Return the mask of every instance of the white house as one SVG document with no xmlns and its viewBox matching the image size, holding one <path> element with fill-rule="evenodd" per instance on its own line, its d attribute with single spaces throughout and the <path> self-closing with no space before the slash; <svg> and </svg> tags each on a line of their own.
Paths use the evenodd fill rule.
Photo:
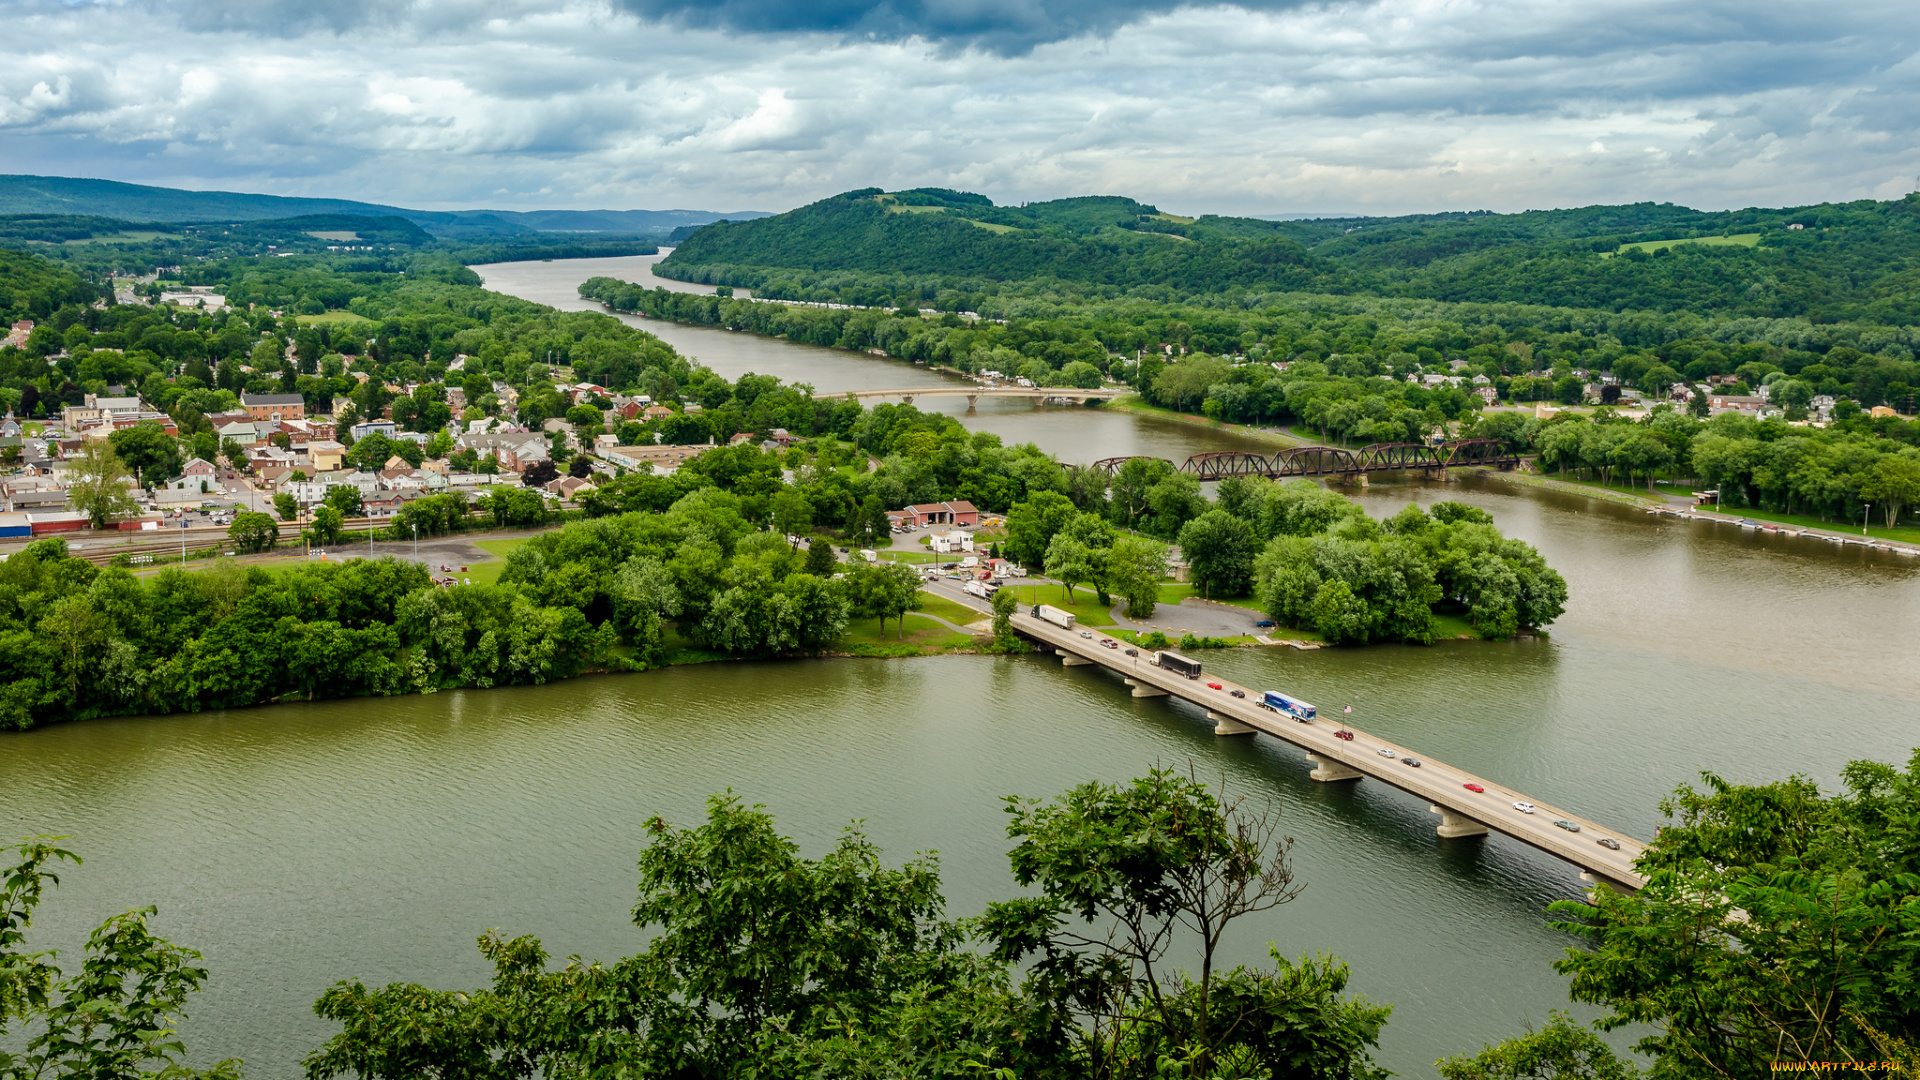
<svg viewBox="0 0 1920 1080">
<path fill-rule="evenodd" d="M 972 552 L 974 548 L 974 540 L 970 533 L 955 531 L 947 533 L 935 534 L 929 540 L 933 552 L 943 554 L 962 552 Z"/>
</svg>

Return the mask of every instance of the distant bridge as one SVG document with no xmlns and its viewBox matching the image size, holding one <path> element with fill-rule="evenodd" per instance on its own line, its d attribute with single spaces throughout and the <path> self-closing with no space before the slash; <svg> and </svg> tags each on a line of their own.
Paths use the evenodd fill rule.
<svg viewBox="0 0 1920 1080">
<path fill-rule="evenodd" d="M 1491 466 L 1505 470 L 1516 467 L 1520 459 L 1501 440 L 1467 439 L 1434 444 L 1406 443 L 1373 444 L 1356 450 L 1324 446 L 1311 446 L 1281 450 L 1269 456 L 1239 451 L 1207 452 L 1190 456 L 1178 469 L 1205 481 L 1254 476 L 1278 479 L 1323 476 L 1363 476 L 1367 473 L 1402 470 L 1444 470 L 1452 467 Z M 1091 466 L 1114 476 L 1132 457 L 1116 457 L 1098 460 Z"/>
<path fill-rule="evenodd" d="M 1085 389 L 1066 387 L 1036 387 L 933 386 L 908 388 L 849 391 L 839 395 L 851 399 L 899 398 L 903 403 L 911 404 L 916 397 L 965 396 L 972 410 L 980 397 L 1030 399 L 1038 406 L 1050 400 L 1063 400 L 1081 404 L 1091 401 L 1109 401 L 1129 392 L 1126 388 L 1112 387 Z"/>
</svg>

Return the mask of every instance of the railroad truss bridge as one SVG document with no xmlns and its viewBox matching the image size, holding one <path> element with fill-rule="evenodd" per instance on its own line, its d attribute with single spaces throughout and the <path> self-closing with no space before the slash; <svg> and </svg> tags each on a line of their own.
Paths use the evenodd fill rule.
<svg viewBox="0 0 1920 1080">
<path fill-rule="evenodd" d="M 1409 470 L 1445 470 L 1453 467 L 1488 466 L 1506 470 L 1516 467 L 1520 459 L 1500 440 L 1466 439 L 1430 445 L 1417 443 L 1380 443 L 1353 450 L 1338 447 L 1312 446 L 1281 450 L 1269 456 L 1237 451 L 1208 452 L 1190 456 L 1178 469 L 1203 481 L 1215 481 L 1233 477 L 1263 477 L 1276 479 L 1329 476 L 1363 476 L 1373 472 Z M 1093 467 L 1114 476 L 1132 457 L 1112 457 L 1095 462 Z"/>
</svg>

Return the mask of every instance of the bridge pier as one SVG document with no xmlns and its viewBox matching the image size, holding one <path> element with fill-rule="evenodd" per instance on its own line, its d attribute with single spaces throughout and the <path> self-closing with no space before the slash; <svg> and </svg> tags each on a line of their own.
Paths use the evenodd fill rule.
<svg viewBox="0 0 1920 1080">
<path fill-rule="evenodd" d="M 967 394 L 968 411 L 971 412 L 975 411 L 977 400 L 980 395 L 976 394 Z"/>
<path fill-rule="evenodd" d="M 1064 667 L 1085 666 L 1093 665 L 1094 661 L 1085 658 L 1069 652 L 1058 652 Z"/>
<path fill-rule="evenodd" d="M 1311 779 L 1324 782 L 1338 781 L 1362 778 L 1364 774 L 1336 760 L 1309 752 L 1308 757 L 1316 766 L 1309 774 Z"/>
<path fill-rule="evenodd" d="M 1234 718 L 1218 714 L 1209 709 L 1206 714 L 1207 718 L 1215 722 L 1214 733 L 1220 736 L 1251 734 L 1257 733 L 1258 729 Z"/>
<path fill-rule="evenodd" d="M 1430 812 L 1441 815 L 1441 822 L 1437 829 L 1438 835 L 1444 838 L 1453 838 L 1482 835 L 1486 835 L 1489 831 L 1486 825 L 1446 808 L 1436 805 L 1430 805 Z"/>
<path fill-rule="evenodd" d="M 911 405 L 914 400 L 914 395 L 902 395 L 901 399 L 903 405 Z"/>
<path fill-rule="evenodd" d="M 1631 893 L 1637 891 L 1634 887 L 1626 885 L 1590 871 L 1583 870 L 1579 875 L 1581 881 L 1589 886 L 1586 891 L 1586 898 L 1589 903 L 1597 902 L 1596 889 L 1597 885 L 1604 883 L 1617 893 Z"/>
<path fill-rule="evenodd" d="M 1365 471 L 1357 473 L 1357 486 L 1363 489 L 1369 488 L 1369 477 Z"/>
<path fill-rule="evenodd" d="M 1149 698 L 1170 696 L 1167 691 L 1146 683 L 1137 681 L 1131 678 L 1125 678 L 1125 684 L 1132 687 L 1131 696 L 1137 698 Z"/>
</svg>

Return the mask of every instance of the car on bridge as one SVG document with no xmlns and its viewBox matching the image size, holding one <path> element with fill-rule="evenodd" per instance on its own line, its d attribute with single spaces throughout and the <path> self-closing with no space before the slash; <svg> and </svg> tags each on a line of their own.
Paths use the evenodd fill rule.
<svg viewBox="0 0 1920 1080">
<path fill-rule="evenodd" d="M 1477 794 L 1484 793 L 1484 788 L 1478 784 L 1470 782 L 1462 784 L 1464 788 Z"/>
<path fill-rule="evenodd" d="M 1570 832 L 1577 833 L 1581 831 L 1581 827 L 1578 824 L 1566 819 L 1560 819 L 1553 822 L 1556 826 Z"/>
<path fill-rule="evenodd" d="M 1603 837 L 1596 840 L 1597 844 L 1610 850 L 1619 851 L 1621 846 L 1618 841 L 1608 837 Z"/>
<path fill-rule="evenodd" d="M 1522 813 L 1530 815 L 1535 813 L 1536 809 L 1535 805 L 1529 802 L 1521 801 L 1517 801 L 1512 804 L 1514 809 Z"/>
</svg>

